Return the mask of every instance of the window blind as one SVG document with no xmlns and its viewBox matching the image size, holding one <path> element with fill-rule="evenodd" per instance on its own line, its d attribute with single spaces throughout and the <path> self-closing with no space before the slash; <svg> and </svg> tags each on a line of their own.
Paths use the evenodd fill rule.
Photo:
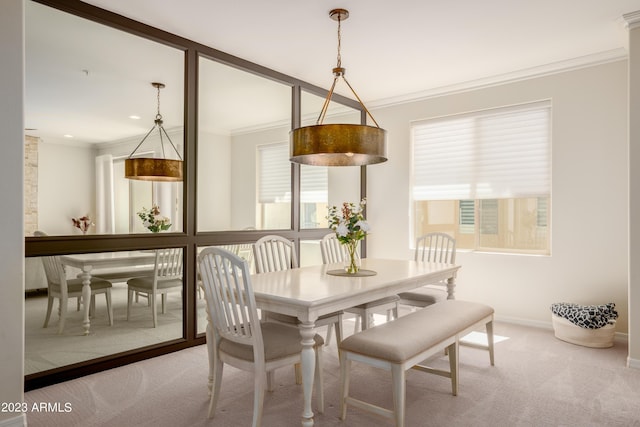
<svg viewBox="0 0 640 427">
<path fill-rule="evenodd" d="M 524 105 L 488 110 L 418 122 L 412 125 L 412 194 L 414 200 L 451 200 L 532 197 L 548 196 L 550 192 L 550 101 L 544 101 Z"/>
<path fill-rule="evenodd" d="M 300 179 L 301 203 L 328 203 L 328 167 L 317 166 L 301 165 Z"/>
<path fill-rule="evenodd" d="M 290 202 L 291 198 L 291 164 L 289 160 L 289 146 L 288 142 L 258 146 L 258 168 L 259 172 L 258 179 L 258 203 L 267 203 Z M 328 203 L 328 167 L 301 165 L 301 203 Z"/>
<path fill-rule="evenodd" d="M 257 147 L 258 155 L 258 203 L 264 203 L 290 202 L 291 197 L 291 164 L 289 160 L 289 147 L 287 142 L 282 143 L 262 145 Z"/>
</svg>

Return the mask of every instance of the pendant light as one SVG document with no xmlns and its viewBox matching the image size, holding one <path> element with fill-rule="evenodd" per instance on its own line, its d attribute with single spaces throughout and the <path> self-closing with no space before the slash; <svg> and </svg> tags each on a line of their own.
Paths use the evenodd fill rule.
<svg viewBox="0 0 640 427">
<path fill-rule="evenodd" d="M 329 14 L 330 18 L 338 22 L 338 42 L 337 65 L 333 70 L 334 79 L 315 125 L 296 128 L 290 132 L 290 161 L 302 164 L 322 166 L 359 166 L 379 163 L 387 161 L 386 146 L 386 131 L 380 127 L 345 77 L 345 69 L 341 65 L 341 22 L 349 17 L 349 12 L 344 9 L 332 9 Z M 355 124 L 323 124 L 324 119 L 338 79 L 342 79 L 347 85 L 375 126 Z"/>
<path fill-rule="evenodd" d="M 150 84 L 157 89 L 157 112 L 153 126 L 125 161 L 125 178 L 136 180 L 170 182 L 183 181 L 183 161 L 179 153 L 163 126 L 162 116 L 160 113 L 160 90 L 166 86 L 162 83 L 154 82 Z M 162 158 L 155 158 L 133 157 L 136 152 L 154 130 L 158 131 L 162 153 Z M 168 141 L 177 155 L 179 160 L 165 158 L 164 141 L 165 136 Z"/>
</svg>

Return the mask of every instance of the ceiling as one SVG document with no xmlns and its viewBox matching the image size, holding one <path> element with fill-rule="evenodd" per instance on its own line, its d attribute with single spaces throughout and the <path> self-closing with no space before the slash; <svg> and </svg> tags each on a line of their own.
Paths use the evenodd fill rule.
<svg viewBox="0 0 640 427">
<path fill-rule="evenodd" d="M 331 69 L 336 65 L 337 41 L 337 23 L 327 15 L 332 8 L 347 8 L 351 16 L 342 23 L 342 63 L 349 81 L 369 108 L 504 80 L 515 79 L 569 67 L 620 59 L 626 56 L 627 33 L 622 15 L 640 10 L 640 0 L 544 0 L 530 1 L 494 0 L 476 1 L 396 0 L 392 2 L 380 0 L 248 0 L 233 2 L 198 0 L 179 2 L 172 0 L 86 0 L 91 4 L 192 40 L 322 87 L 328 87 L 332 79 Z M 128 39 L 103 33 L 90 36 L 91 45 L 100 47 L 100 57 L 83 63 L 68 45 L 76 46 L 78 36 L 71 33 L 65 41 L 62 31 L 45 33 L 51 18 L 32 11 L 44 6 L 27 9 L 27 127 L 36 127 L 45 135 L 49 126 L 46 119 L 59 125 L 55 132 L 65 132 L 61 122 L 89 101 L 86 95 L 100 86 L 101 121 L 85 116 L 84 140 L 91 142 L 145 133 L 153 122 L 141 124 L 122 123 L 111 117 L 120 107 L 108 108 L 112 99 L 129 97 L 132 114 L 144 104 L 155 111 L 155 90 L 148 84 L 155 79 L 177 82 L 163 91 L 163 105 L 175 106 L 170 112 L 178 124 L 182 121 L 180 80 L 174 80 L 181 69 L 164 71 L 154 60 L 152 42 L 141 40 L 135 50 Z M 52 83 L 51 67 L 62 57 L 75 58 L 75 62 L 56 66 L 71 72 L 78 81 L 85 77 L 86 90 L 63 90 L 62 80 Z M 113 53 L 122 56 L 122 67 L 109 69 L 102 77 L 100 59 Z M 120 75 L 125 75 L 132 86 L 109 84 Z M 41 32 L 38 43 L 29 43 L 30 32 Z M 35 25 L 29 16 L 39 16 L 43 23 Z M 348 87 L 338 87 L 336 92 L 349 95 Z M 75 17 L 67 26 L 84 25 Z M 124 55 L 128 52 L 152 52 L 147 55 Z M 62 52 L 52 38 L 59 38 L 60 45 L 67 45 Z M 110 131 L 119 127 L 128 128 L 120 133 Z M 60 92 L 51 94 L 52 86 L 60 87 Z M 95 138 L 107 132 L 109 137 Z"/>
</svg>

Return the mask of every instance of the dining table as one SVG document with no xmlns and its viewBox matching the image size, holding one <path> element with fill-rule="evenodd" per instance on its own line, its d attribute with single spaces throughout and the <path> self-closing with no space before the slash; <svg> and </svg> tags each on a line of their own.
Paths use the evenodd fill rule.
<svg viewBox="0 0 640 427">
<path fill-rule="evenodd" d="M 449 299 L 454 299 L 455 279 L 460 265 L 405 260 L 362 258 L 360 271 L 356 274 L 345 274 L 343 263 L 307 266 L 286 270 L 255 274 L 251 278 L 257 306 L 262 310 L 295 316 L 300 320 L 299 327 L 302 346 L 301 360 L 302 384 L 304 399 L 301 424 L 305 427 L 314 426 L 314 415 L 311 404 L 315 367 L 314 339 L 315 333 L 315 322 L 320 316 L 332 313 L 430 284 L 443 284 L 447 289 Z"/>
<path fill-rule="evenodd" d="M 126 270 L 133 277 L 139 274 L 135 273 L 148 273 L 150 267 L 151 269 L 155 262 L 155 251 L 139 250 L 141 251 L 129 251 L 93 253 L 64 255 L 60 257 L 63 265 L 74 267 L 81 270 L 78 277 L 82 279 L 82 296 L 84 313 L 83 326 L 85 335 L 90 335 L 90 319 L 89 314 L 91 291 L 91 277 L 95 275 L 99 277 L 100 270 L 111 268 Z"/>
</svg>

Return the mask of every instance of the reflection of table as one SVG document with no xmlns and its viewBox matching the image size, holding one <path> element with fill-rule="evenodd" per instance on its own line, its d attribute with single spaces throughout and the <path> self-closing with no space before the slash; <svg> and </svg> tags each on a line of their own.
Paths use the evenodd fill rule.
<svg viewBox="0 0 640 427">
<path fill-rule="evenodd" d="M 82 280 L 83 285 L 82 292 L 82 297 L 84 304 L 84 317 L 83 326 L 85 330 L 83 334 L 88 335 L 90 330 L 89 309 L 89 304 L 91 293 L 90 281 L 92 274 L 92 270 L 102 268 L 109 268 L 134 267 L 139 268 L 146 273 L 149 267 L 154 265 L 155 259 L 155 251 L 126 251 L 122 252 L 95 253 L 85 254 L 67 255 L 61 256 L 61 260 L 64 265 L 75 267 L 82 271 L 79 276 Z M 132 274 L 135 277 L 135 269 L 131 268 Z"/>
<path fill-rule="evenodd" d="M 446 281 L 450 299 L 453 299 L 456 272 L 461 266 L 436 263 L 428 263 L 400 260 L 364 259 L 361 268 L 376 271 L 376 275 L 365 277 L 344 277 L 329 275 L 325 272 L 343 266 L 338 264 L 305 267 L 282 271 L 256 274 L 251 277 L 257 305 L 261 309 L 289 315 L 297 316 L 301 323 L 299 327 L 303 346 L 301 363 L 303 376 L 304 408 L 302 415 L 302 426 L 313 426 L 313 413 L 311 409 L 311 397 L 315 367 L 314 349 L 315 320 L 320 316 L 400 293 L 420 286 Z"/>
</svg>

